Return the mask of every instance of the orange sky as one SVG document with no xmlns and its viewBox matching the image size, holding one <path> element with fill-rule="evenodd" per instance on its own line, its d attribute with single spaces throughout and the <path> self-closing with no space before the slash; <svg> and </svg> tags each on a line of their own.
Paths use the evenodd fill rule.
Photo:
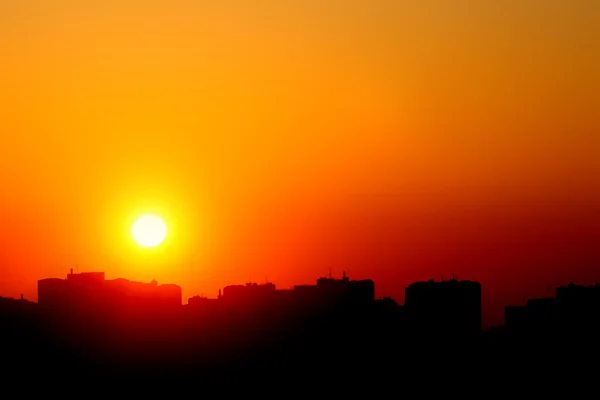
<svg viewBox="0 0 600 400">
<path fill-rule="evenodd" d="M 379 294 L 402 299 L 403 287 L 412 281 L 456 273 L 463 279 L 478 279 L 484 284 L 485 308 L 497 320 L 502 305 L 549 292 L 547 284 L 600 281 L 600 5 L 594 1 L 383 1 L 260 1 L 207 1 L 83 2 L 0 0 L 0 119 L 2 130 L 0 153 L 0 295 L 36 299 L 36 279 L 63 275 L 78 264 L 80 271 L 104 270 L 107 276 L 181 284 L 186 298 L 199 292 L 212 297 L 224 285 L 269 279 L 281 287 L 312 282 L 319 276 L 348 269 L 352 278 L 375 278 Z M 162 214 L 170 226 L 169 238 L 159 249 L 141 250 L 129 239 L 131 220 L 146 210 Z"/>
</svg>

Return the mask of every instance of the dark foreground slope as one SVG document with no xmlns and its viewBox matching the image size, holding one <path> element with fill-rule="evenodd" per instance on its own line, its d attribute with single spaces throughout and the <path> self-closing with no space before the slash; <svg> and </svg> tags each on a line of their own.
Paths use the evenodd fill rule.
<svg viewBox="0 0 600 400">
<path fill-rule="evenodd" d="M 117 327 L 113 322 L 88 320 L 84 323 L 58 324 L 45 318 L 4 318 L 2 322 L 1 345 L 4 378 L 26 376 L 31 380 L 72 380 L 78 382 L 137 382 L 141 383 L 182 382 L 230 386 L 237 382 L 249 382 L 255 385 L 263 382 L 288 388 L 303 387 L 309 385 L 334 388 L 342 382 L 345 389 L 358 385 L 382 389 L 418 385 L 422 388 L 441 386 L 444 382 L 465 384 L 467 388 L 485 384 L 500 387 L 542 384 L 584 381 L 598 372 L 598 343 L 597 336 L 582 334 L 566 336 L 549 333 L 545 335 L 514 337 L 500 333 L 469 336 L 448 335 L 443 332 L 419 332 L 368 318 L 344 318 L 328 316 L 285 322 L 260 320 L 240 321 L 219 326 L 197 328 L 174 321 L 134 321 Z"/>
</svg>

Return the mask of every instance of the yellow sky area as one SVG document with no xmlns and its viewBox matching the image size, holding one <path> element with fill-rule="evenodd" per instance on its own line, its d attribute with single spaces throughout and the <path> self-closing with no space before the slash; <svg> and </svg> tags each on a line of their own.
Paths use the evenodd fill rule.
<svg viewBox="0 0 600 400">
<path fill-rule="evenodd" d="M 487 199 L 544 189 L 545 193 L 560 193 L 567 183 L 572 197 L 598 196 L 600 106 L 600 6 L 595 1 L 331 1 L 326 3 L 314 1 L 216 2 L 169 1 L 159 2 L 48 2 L 30 1 L 1 2 L 0 122 L 3 130 L 0 154 L 1 216 L 2 259 L 12 278 L 0 279 L 0 290 L 14 290 L 10 281 L 25 281 L 48 275 L 63 275 L 64 266 L 77 262 L 106 269 L 109 274 L 147 279 L 144 263 L 206 263 L 234 265 L 248 256 L 258 271 L 269 258 L 288 262 L 303 236 L 310 236 L 311 221 L 349 194 L 420 188 L 405 204 L 416 208 L 429 188 Z M 138 210 L 161 211 L 170 224 L 170 238 L 151 258 L 135 252 L 127 235 L 131 218 Z M 163 280 L 187 282 L 188 290 L 198 291 L 203 281 L 209 287 L 246 279 L 232 267 L 219 275 L 219 267 L 203 270 L 185 267 L 169 271 L 153 269 Z M 273 236 L 288 246 L 276 247 Z"/>
</svg>

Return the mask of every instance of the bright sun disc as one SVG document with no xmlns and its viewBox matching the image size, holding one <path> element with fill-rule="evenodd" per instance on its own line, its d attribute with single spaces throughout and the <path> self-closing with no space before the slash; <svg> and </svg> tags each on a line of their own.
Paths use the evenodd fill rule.
<svg viewBox="0 0 600 400">
<path fill-rule="evenodd" d="M 160 217 L 153 215 L 144 215 L 135 222 L 132 228 L 132 236 L 137 243 L 145 247 L 153 247 L 162 243 L 166 237 L 167 231 L 167 227 L 164 221 Z"/>
</svg>

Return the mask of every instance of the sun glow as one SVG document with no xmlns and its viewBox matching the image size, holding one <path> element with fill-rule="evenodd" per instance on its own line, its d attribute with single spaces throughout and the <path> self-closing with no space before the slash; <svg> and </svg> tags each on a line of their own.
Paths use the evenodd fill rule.
<svg viewBox="0 0 600 400">
<path fill-rule="evenodd" d="M 147 247 L 154 247 L 160 245 L 166 237 L 167 233 L 167 226 L 163 219 L 155 215 L 145 215 L 136 220 L 132 228 L 132 235 L 135 241 L 142 246 Z"/>
</svg>

